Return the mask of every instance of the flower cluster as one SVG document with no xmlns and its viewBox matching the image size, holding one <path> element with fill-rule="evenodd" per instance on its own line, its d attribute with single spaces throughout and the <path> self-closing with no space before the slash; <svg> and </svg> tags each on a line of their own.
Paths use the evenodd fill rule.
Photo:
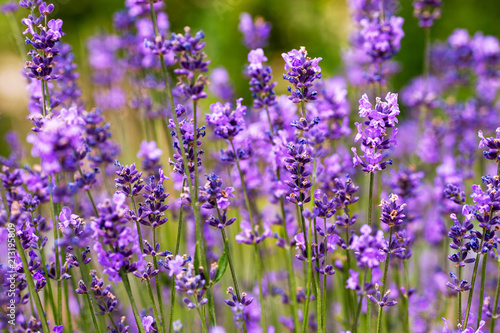
<svg viewBox="0 0 500 333">
<path fill-rule="evenodd" d="M 317 91 L 311 89 L 313 85 L 314 80 L 321 78 L 321 69 L 318 62 L 322 60 L 322 58 L 312 58 L 308 57 L 305 47 L 301 47 L 300 50 L 293 49 L 293 50 L 287 53 L 283 53 L 282 56 L 285 62 L 285 74 L 283 74 L 283 79 L 287 80 L 293 87 L 289 86 L 288 91 L 292 94 L 288 98 L 295 103 L 306 102 L 317 99 Z"/>
<path fill-rule="evenodd" d="M 238 28 L 242 33 L 244 38 L 243 41 L 245 46 L 249 49 L 263 48 L 268 45 L 268 40 L 271 30 L 271 24 L 267 22 L 261 17 L 257 17 L 253 20 L 250 14 L 244 12 L 240 14 L 240 20 Z"/>
<path fill-rule="evenodd" d="M 276 104 L 276 96 L 274 89 L 278 82 L 271 82 L 272 78 L 272 69 L 268 66 L 264 66 L 262 63 L 268 60 L 265 56 L 263 50 L 259 48 L 249 51 L 248 58 L 249 64 L 247 68 L 247 73 L 250 77 L 250 90 L 254 99 L 253 107 L 256 109 L 266 108 L 275 104 Z"/>
<path fill-rule="evenodd" d="M 386 103 L 377 97 L 375 108 L 373 108 L 366 94 L 360 99 L 359 116 L 368 118 L 364 123 L 365 129 L 362 123 L 355 123 L 358 133 L 355 138 L 356 142 L 361 140 L 361 149 L 364 154 L 363 156 L 358 156 L 356 148 L 352 147 L 351 149 L 354 155 L 353 160 L 354 166 L 361 165 L 364 172 L 373 172 L 382 170 L 386 168 L 387 164 L 392 164 L 392 160 L 384 160 L 384 151 L 390 148 L 391 144 L 396 145 L 397 143 L 396 139 L 397 129 L 395 126 L 398 122 L 397 117 L 400 113 L 397 101 L 398 94 L 388 93 L 386 97 Z M 386 131 L 394 127 L 390 135 Z"/>
<path fill-rule="evenodd" d="M 413 3 L 414 10 L 414 14 L 419 20 L 419 27 L 430 28 L 436 19 L 440 18 L 441 12 L 442 0 L 414 0 Z"/>
</svg>

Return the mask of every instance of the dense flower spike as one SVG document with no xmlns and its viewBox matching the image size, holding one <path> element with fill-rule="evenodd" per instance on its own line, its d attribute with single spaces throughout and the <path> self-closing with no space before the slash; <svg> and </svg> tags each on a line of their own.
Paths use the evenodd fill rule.
<svg viewBox="0 0 500 333">
<path fill-rule="evenodd" d="M 238 28 L 243 35 L 243 41 L 245 46 L 250 49 L 262 48 L 268 45 L 268 40 L 271 30 L 271 24 L 267 22 L 261 17 L 257 17 L 253 20 L 251 15 L 244 12 L 240 14 L 240 20 Z"/>
<path fill-rule="evenodd" d="M 364 172 L 373 172 L 382 170 L 386 168 L 387 164 L 392 164 L 392 159 L 384 160 L 386 154 L 384 151 L 397 144 L 396 138 L 397 130 L 395 126 L 398 122 L 397 117 L 400 113 L 397 101 L 398 94 L 388 93 L 386 97 L 386 103 L 377 97 L 375 108 L 373 108 L 365 93 L 360 100 L 359 113 L 360 117 L 367 118 L 364 122 L 365 128 L 363 128 L 363 123 L 355 123 L 358 133 L 355 138 L 356 142 L 361 140 L 361 149 L 364 154 L 363 156 L 359 156 L 355 147 L 350 148 L 354 154 L 353 161 L 354 166 L 361 165 Z M 390 135 L 388 132 L 392 127 Z"/>
<path fill-rule="evenodd" d="M 321 69 L 318 62 L 322 60 L 322 58 L 312 58 L 308 57 L 305 47 L 301 47 L 300 50 L 293 49 L 293 50 L 287 53 L 283 53 L 282 56 L 285 62 L 285 74 L 283 74 L 283 79 L 287 80 L 292 86 L 287 87 L 290 93 L 289 99 L 296 103 L 311 101 L 317 99 L 317 91 L 313 90 L 312 88 L 314 80 L 321 78 Z"/>
<path fill-rule="evenodd" d="M 270 82 L 272 79 L 272 71 L 269 66 L 265 66 L 262 64 L 268 60 L 265 56 L 263 50 L 259 48 L 249 51 L 248 58 L 249 64 L 247 68 L 247 73 L 250 77 L 250 90 L 254 99 L 253 107 L 257 109 L 269 107 L 276 104 L 276 96 L 273 88 L 277 85 L 277 82 Z"/>
</svg>

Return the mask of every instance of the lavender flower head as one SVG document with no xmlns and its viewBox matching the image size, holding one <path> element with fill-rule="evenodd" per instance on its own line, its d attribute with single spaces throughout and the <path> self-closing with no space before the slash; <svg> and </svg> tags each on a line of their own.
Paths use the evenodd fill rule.
<svg viewBox="0 0 500 333">
<path fill-rule="evenodd" d="M 140 145 L 140 149 L 137 155 L 138 158 L 142 159 L 142 169 L 146 172 L 152 175 L 156 174 L 161 167 L 160 161 L 163 151 L 157 147 L 157 143 L 154 141 L 149 141 L 143 140 Z"/>
<path fill-rule="evenodd" d="M 234 100 L 234 88 L 230 82 L 229 75 L 227 71 L 224 67 L 217 67 L 212 70 L 210 76 L 210 84 L 209 88 L 210 92 L 219 98 L 227 102 Z"/>
<path fill-rule="evenodd" d="M 88 150 L 84 139 L 82 126 L 84 121 L 79 116 L 76 108 L 70 108 L 61 110 L 61 115 L 44 121 L 43 126 L 39 131 L 38 135 L 31 133 L 28 136 L 27 141 L 33 145 L 32 151 L 32 155 L 41 159 L 43 171 L 49 174 L 64 171 L 77 171 L 80 161 L 84 158 Z"/>
<path fill-rule="evenodd" d="M 295 103 L 306 102 L 316 99 L 317 92 L 310 89 L 313 85 L 313 81 L 321 78 L 321 69 L 318 62 L 322 60 L 322 58 L 317 58 L 311 59 L 307 54 L 305 47 L 301 47 L 299 50 L 294 49 L 287 53 L 282 53 L 282 56 L 285 62 L 284 68 L 286 72 L 283 76 L 283 78 L 292 84 L 293 88 L 289 86 L 288 91 L 293 95 L 288 98 Z"/>
<path fill-rule="evenodd" d="M 270 82 L 272 79 L 272 69 L 268 66 L 263 66 L 262 62 L 267 62 L 268 58 L 264 56 L 264 51 L 260 48 L 249 51 L 248 58 L 249 64 L 247 68 L 247 74 L 251 77 L 250 82 L 250 90 L 254 99 L 254 108 L 258 109 L 271 106 L 276 104 L 276 95 L 273 88 L 277 85 L 277 82 Z"/>
<path fill-rule="evenodd" d="M 355 138 L 355 143 L 361 139 L 361 149 L 364 154 L 363 156 L 358 156 L 356 148 L 352 147 L 351 149 L 354 154 L 353 161 L 353 166 L 361 165 L 364 172 L 373 172 L 385 169 L 388 164 L 392 164 L 392 160 L 384 160 L 384 151 L 397 144 L 396 138 L 397 130 L 394 126 L 398 123 L 397 117 L 400 112 L 397 100 L 398 94 L 388 92 L 385 103 L 379 98 L 376 99 L 376 105 L 374 109 L 365 93 L 360 100 L 359 113 L 360 117 L 368 117 L 364 123 L 365 129 L 361 123 L 355 123 L 358 133 Z M 391 134 L 387 133 L 389 128 L 393 128 Z"/>
<path fill-rule="evenodd" d="M 189 27 L 185 27 L 185 35 L 179 34 L 172 34 L 171 44 L 172 48 L 176 55 L 175 57 L 180 66 L 180 68 L 173 70 L 179 77 L 179 86 L 184 96 L 193 100 L 196 100 L 207 97 L 204 88 L 207 79 L 201 74 L 208 71 L 207 67 L 210 63 L 210 61 L 206 60 L 206 56 L 203 50 L 205 43 L 200 41 L 205 37 L 203 31 L 199 31 L 193 36 L 191 35 Z M 198 77 L 194 76 L 199 73 Z"/>
<path fill-rule="evenodd" d="M 363 39 L 363 48 L 365 51 L 371 58 L 373 63 L 380 63 L 392 58 L 396 54 L 398 53 L 401 47 L 401 39 L 403 38 L 404 34 L 402 27 L 404 20 L 403 18 L 395 16 L 391 16 L 383 20 L 377 18 L 370 20 L 367 18 L 363 19 L 360 23 L 362 27 L 361 35 Z"/>
<path fill-rule="evenodd" d="M 243 42 L 245 46 L 249 49 L 261 48 L 267 46 L 269 37 L 271 30 L 271 24 L 267 22 L 261 17 L 256 17 L 254 21 L 249 13 L 244 12 L 240 14 L 240 22 L 238 28 L 243 34 Z"/>
<path fill-rule="evenodd" d="M 413 2 L 414 12 L 414 16 L 418 18 L 420 27 L 427 28 L 431 27 L 436 19 L 440 18 L 441 12 L 442 0 L 414 0 Z"/>
<path fill-rule="evenodd" d="M 219 102 L 211 105 L 210 108 L 211 114 L 206 113 L 206 118 L 207 124 L 215 127 L 214 132 L 216 136 L 227 140 L 232 141 L 237 134 L 245 128 L 245 121 L 244 117 L 246 113 L 246 106 L 241 105 L 242 98 L 236 100 L 236 108 L 232 111 L 232 105 L 228 103 L 223 104 Z"/>
<path fill-rule="evenodd" d="M 391 194 L 388 201 L 383 199 L 382 200 L 379 206 L 382 207 L 382 211 L 380 219 L 381 222 L 386 224 L 390 227 L 398 226 L 398 225 L 402 224 L 405 217 L 403 213 L 406 204 L 399 204 L 399 198 L 396 194 Z"/>
<path fill-rule="evenodd" d="M 489 149 L 483 152 L 484 157 L 487 159 L 493 160 L 497 161 L 499 159 L 500 149 L 500 128 L 499 126 L 496 130 L 496 138 L 490 137 L 485 138 L 482 131 L 479 131 L 478 134 L 479 138 L 481 139 L 479 143 L 478 148 L 483 148 L 485 147 Z"/>
</svg>

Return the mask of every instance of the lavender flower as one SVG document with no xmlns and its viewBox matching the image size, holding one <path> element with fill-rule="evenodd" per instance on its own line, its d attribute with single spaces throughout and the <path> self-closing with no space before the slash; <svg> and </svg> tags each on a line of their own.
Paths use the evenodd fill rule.
<svg viewBox="0 0 500 333">
<path fill-rule="evenodd" d="M 484 147 L 488 148 L 488 150 L 483 152 L 484 157 L 491 160 L 495 160 L 499 159 L 500 141 L 500 127 L 496 129 L 496 138 L 491 137 L 485 138 L 482 131 L 479 131 L 478 134 L 479 138 L 481 139 L 478 148 L 484 148 Z"/>
<path fill-rule="evenodd" d="M 267 22 L 266 23 L 262 17 L 256 17 L 254 21 L 250 14 L 244 12 L 240 14 L 240 22 L 238 28 L 242 33 L 244 38 L 243 41 L 245 45 L 248 49 L 262 48 L 267 46 L 270 33 L 271 29 L 271 24 Z"/>
<path fill-rule="evenodd" d="M 311 90 L 314 80 L 321 78 L 321 69 L 319 66 L 319 62 L 323 58 L 316 58 L 312 59 L 308 57 L 305 47 L 301 47 L 300 50 L 293 49 L 293 50 L 287 53 L 283 53 L 282 56 L 285 62 L 285 74 L 283 74 L 283 79 L 287 80 L 293 87 L 288 86 L 288 91 L 292 94 L 288 98 L 295 103 L 306 102 L 317 99 L 317 91 Z"/>
<path fill-rule="evenodd" d="M 141 143 L 139 153 L 138 151 L 137 157 L 142 159 L 142 169 L 147 172 L 151 175 L 155 175 L 161 167 L 160 160 L 163 153 L 162 150 L 157 147 L 157 143 L 154 141 L 149 141 L 143 140 Z"/>
<path fill-rule="evenodd" d="M 205 37 L 203 31 L 199 31 L 195 36 L 191 35 L 189 27 L 185 27 L 185 35 L 179 34 L 172 34 L 171 44 L 172 48 L 176 55 L 176 59 L 180 66 L 180 68 L 174 70 L 175 73 L 179 75 L 180 85 L 180 89 L 186 98 L 197 100 L 202 98 L 206 98 L 207 94 L 203 91 L 206 81 L 206 80 L 201 73 L 207 72 L 210 61 L 205 60 L 206 56 L 202 50 L 206 43 L 200 41 Z M 200 76 L 195 77 L 196 73 Z"/>
<path fill-rule="evenodd" d="M 442 2 L 441 0 L 414 0 L 413 2 L 414 12 L 414 16 L 419 19 L 419 26 L 422 27 L 427 28 L 431 27 L 436 19 L 440 18 L 441 14 L 441 10 Z"/>
<path fill-rule="evenodd" d="M 253 107 L 256 109 L 266 108 L 275 104 L 276 104 L 276 96 L 273 88 L 277 85 L 277 82 L 271 82 L 272 78 L 272 69 L 268 66 L 264 66 L 262 63 L 268 60 L 264 55 L 263 49 L 259 49 L 251 50 L 248 55 L 249 64 L 247 68 L 247 73 L 250 77 L 250 90 L 254 99 Z"/>
<path fill-rule="evenodd" d="M 233 319 L 238 327 L 239 327 L 246 321 L 245 308 L 250 305 L 253 301 L 254 297 L 247 297 L 248 295 L 242 292 L 240 300 L 238 300 L 238 296 L 234 293 L 232 286 L 227 289 L 227 293 L 231 295 L 231 300 L 225 300 L 225 303 L 230 306 L 233 313 Z"/>
<path fill-rule="evenodd" d="M 361 165 L 364 172 L 373 172 L 382 170 L 386 168 L 387 164 L 392 164 L 392 160 L 383 161 L 385 156 L 384 151 L 390 148 L 392 144 L 397 145 L 396 136 L 398 128 L 394 128 L 398 121 L 396 117 L 400 113 L 397 101 L 398 94 L 388 93 L 386 97 L 386 102 L 382 102 L 377 96 L 375 109 L 373 109 L 365 93 L 360 100 L 359 116 L 369 118 L 363 123 L 367 126 L 363 130 L 363 124 L 355 123 L 358 133 L 355 138 L 355 142 L 362 140 L 361 149 L 364 154 L 363 156 L 358 156 L 356 148 L 352 147 L 351 149 L 354 154 L 353 161 L 353 166 Z M 387 130 L 394 127 L 390 135 Z"/>
</svg>

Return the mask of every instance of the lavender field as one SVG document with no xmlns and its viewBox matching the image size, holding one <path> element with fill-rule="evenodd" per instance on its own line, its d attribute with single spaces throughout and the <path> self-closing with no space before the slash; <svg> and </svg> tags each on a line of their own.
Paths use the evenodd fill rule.
<svg viewBox="0 0 500 333">
<path fill-rule="evenodd" d="M 0 51 L 0 96 L 19 94 L 16 82 L 22 82 L 21 98 L 0 109 L 0 134 L 5 134 L 0 149 L 0 331 L 58 333 L 277 332 L 500 333 L 500 258 L 498 253 L 500 221 L 500 45 L 498 37 L 453 25 L 443 41 L 432 37 L 435 32 L 441 35 L 449 23 L 436 30 L 438 22 L 460 22 L 447 14 L 447 7 L 460 7 L 463 3 L 438 0 L 358 0 L 332 1 L 344 28 L 324 29 L 325 16 L 319 16 L 317 31 L 298 45 L 288 45 L 283 22 L 269 20 L 258 12 L 238 11 L 235 25 L 206 14 L 207 31 L 223 31 L 220 48 L 207 33 L 178 23 L 193 18 L 172 0 L 126 0 L 113 15 L 105 15 L 104 28 L 85 26 L 84 35 L 67 33 L 66 1 L 20 0 L 0 4 L 1 28 L 15 56 L 12 61 Z M 224 16 L 240 5 L 237 0 L 213 0 L 214 12 Z M 418 52 L 419 65 L 398 57 L 405 45 Z M 332 50 L 315 43 L 333 32 L 337 62 L 333 61 Z M 422 39 L 405 41 L 408 30 Z M 411 21 L 399 13 L 411 10 Z"/>
</svg>

